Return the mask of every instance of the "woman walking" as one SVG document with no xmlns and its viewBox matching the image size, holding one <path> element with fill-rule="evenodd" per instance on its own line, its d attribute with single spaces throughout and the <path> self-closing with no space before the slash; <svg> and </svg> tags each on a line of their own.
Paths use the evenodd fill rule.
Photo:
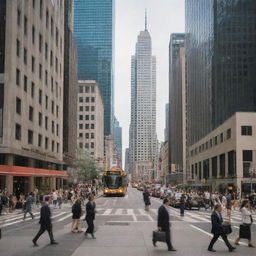
<svg viewBox="0 0 256 256">
<path fill-rule="evenodd" d="M 92 238 L 95 239 L 94 232 L 94 222 L 96 210 L 96 205 L 94 199 L 94 197 L 91 193 L 88 198 L 89 201 L 86 205 L 86 217 L 85 219 L 87 223 L 88 227 L 85 233 L 85 237 L 86 236 L 89 234 L 91 234 Z"/>
<path fill-rule="evenodd" d="M 251 226 L 253 222 L 252 214 L 249 200 L 244 200 L 242 203 L 240 210 L 242 215 L 242 223 L 240 226 L 239 236 L 236 240 L 234 244 L 239 245 L 240 238 L 241 239 L 248 239 L 248 246 L 254 248 L 254 247 L 251 242 Z"/>
<path fill-rule="evenodd" d="M 82 213 L 81 202 L 80 198 L 78 198 L 75 203 L 72 207 L 72 214 L 73 212 L 72 221 L 71 232 L 75 233 L 79 232 L 83 232 L 82 231 L 80 228 L 80 218 Z"/>
</svg>

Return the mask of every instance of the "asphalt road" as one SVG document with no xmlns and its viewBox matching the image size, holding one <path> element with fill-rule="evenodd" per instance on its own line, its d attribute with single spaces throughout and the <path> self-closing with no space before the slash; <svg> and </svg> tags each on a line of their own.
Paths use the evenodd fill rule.
<svg viewBox="0 0 256 256">
<path fill-rule="evenodd" d="M 125 197 L 101 197 L 96 200 L 97 208 L 97 214 L 95 223 L 96 229 L 96 240 L 86 238 L 83 234 L 74 234 L 70 232 L 71 222 L 71 206 L 67 204 L 63 205 L 62 209 L 52 209 L 53 223 L 53 230 L 55 238 L 59 243 L 58 245 L 49 245 L 49 238 L 46 232 L 38 241 L 40 247 L 33 247 L 31 240 L 37 232 L 39 228 L 38 220 L 39 216 L 39 209 L 33 210 L 36 215 L 36 219 L 32 220 L 29 215 L 25 221 L 22 220 L 23 214 L 5 216 L 0 218 L 2 229 L 3 237 L 0 241 L 0 256 L 41 256 L 45 255 L 64 256 L 80 256 L 85 255 L 96 256 L 101 255 L 122 256 L 166 255 L 170 254 L 184 256 L 195 255 L 199 256 L 204 255 L 212 255 L 207 249 L 208 244 L 212 236 L 210 233 L 211 226 L 210 219 L 211 212 L 202 210 L 200 211 L 185 211 L 185 217 L 180 217 L 178 209 L 170 208 L 170 213 L 172 225 L 172 240 L 177 252 L 168 252 L 165 243 L 159 243 L 157 248 L 152 247 L 152 232 L 156 227 L 157 210 L 161 203 L 160 199 L 152 198 L 150 212 L 145 212 L 142 197 L 142 193 L 135 189 L 129 188 L 128 193 Z M 232 223 L 233 233 L 228 237 L 232 243 L 239 232 L 240 214 L 237 210 L 232 213 Z M 252 249 L 247 247 L 246 241 L 242 241 L 241 245 L 231 254 L 252 256 L 256 255 L 256 249 Z M 217 251 L 216 255 L 223 255 L 230 254 L 222 241 L 218 241 L 214 247 Z M 256 244 L 256 226 L 254 223 L 252 229 L 253 242 Z M 84 230 L 87 226 L 82 222 Z M 255 223 L 256 221 L 256 216 L 254 215 Z"/>
</svg>

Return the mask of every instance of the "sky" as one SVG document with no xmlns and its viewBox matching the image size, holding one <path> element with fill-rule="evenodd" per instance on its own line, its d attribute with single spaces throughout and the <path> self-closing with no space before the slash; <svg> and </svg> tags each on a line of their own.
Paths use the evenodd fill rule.
<svg viewBox="0 0 256 256">
<path fill-rule="evenodd" d="M 152 53 L 156 56 L 157 66 L 157 135 L 160 142 L 164 140 L 165 116 L 165 104 L 168 103 L 169 88 L 169 66 L 168 62 L 169 50 L 169 41 L 171 33 L 179 33 L 185 31 L 185 13 L 184 0 L 116 0 L 115 45 L 115 113 L 123 129 L 123 154 L 129 145 L 130 106 L 130 91 L 131 57 L 135 52 L 135 45 L 140 31 L 144 30 L 144 21 L 145 9 L 147 9 L 148 25 L 148 31 L 150 32 L 152 40 Z"/>
</svg>

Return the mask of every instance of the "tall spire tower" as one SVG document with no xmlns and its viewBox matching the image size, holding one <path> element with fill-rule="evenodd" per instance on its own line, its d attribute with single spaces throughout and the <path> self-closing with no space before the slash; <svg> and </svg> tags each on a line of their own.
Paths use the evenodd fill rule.
<svg viewBox="0 0 256 256">
<path fill-rule="evenodd" d="M 147 31 L 147 9 L 145 9 L 145 31 Z"/>
</svg>

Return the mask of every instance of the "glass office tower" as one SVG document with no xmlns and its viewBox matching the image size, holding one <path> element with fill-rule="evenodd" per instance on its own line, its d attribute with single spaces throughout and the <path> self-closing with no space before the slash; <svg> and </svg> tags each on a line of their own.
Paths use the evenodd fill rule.
<svg viewBox="0 0 256 256">
<path fill-rule="evenodd" d="M 239 111 L 256 111 L 256 78 L 255 74 L 256 66 L 256 0 L 211 0 L 207 1 L 203 0 L 186 0 L 186 47 L 187 69 L 188 97 L 188 134 L 189 144 L 192 144 L 213 130 L 236 112 Z"/>
<path fill-rule="evenodd" d="M 76 41 L 78 54 L 78 80 L 96 80 L 99 84 L 104 101 L 104 131 L 105 135 L 112 134 L 113 112 L 113 100 L 114 96 L 113 85 L 113 70 L 114 54 L 113 50 L 114 46 L 114 0 L 75 0 L 74 5 L 74 36 Z"/>
</svg>

